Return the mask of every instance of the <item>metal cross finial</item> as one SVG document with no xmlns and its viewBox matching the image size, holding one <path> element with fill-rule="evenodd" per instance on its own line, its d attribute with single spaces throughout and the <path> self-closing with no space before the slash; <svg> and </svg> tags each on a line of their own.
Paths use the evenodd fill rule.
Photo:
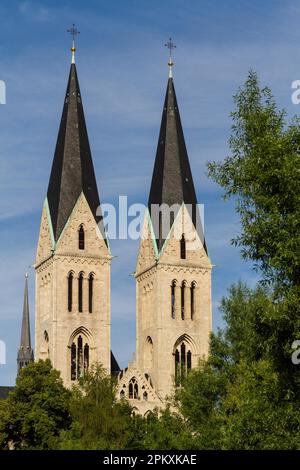
<svg viewBox="0 0 300 470">
<path fill-rule="evenodd" d="M 75 26 L 75 24 L 72 24 L 71 28 L 66 31 L 71 34 L 74 42 L 76 37 L 79 33 L 80 35 L 80 30 L 79 32 Z"/>
<path fill-rule="evenodd" d="M 75 63 L 75 53 L 76 49 L 75 44 L 75 39 L 80 32 L 75 26 L 75 24 L 72 24 L 71 28 L 66 31 L 72 35 L 72 49 L 71 47 L 72 55 L 72 63 Z"/>
<path fill-rule="evenodd" d="M 169 63 L 168 61 L 169 69 L 169 77 L 172 78 L 172 67 L 174 64 L 173 60 L 172 59 L 172 50 L 176 48 L 176 46 L 174 42 L 172 42 L 172 38 L 170 37 L 168 42 L 164 45 L 169 49 Z"/>
<path fill-rule="evenodd" d="M 170 57 L 172 57 L 172 50 L 177 47 L 176 46 L 172 41 L 172 38 L 170 37 L 168 42 L 164 45 L 170 50 Z"/>
</svg>

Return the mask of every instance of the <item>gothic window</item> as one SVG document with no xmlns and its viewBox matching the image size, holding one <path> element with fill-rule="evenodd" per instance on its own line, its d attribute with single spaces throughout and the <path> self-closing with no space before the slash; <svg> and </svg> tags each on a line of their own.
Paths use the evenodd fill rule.
<svg viewBox="0 0 300 470">
<path fill-rule="evenodd" d="M 185 289 L 186 285 L 185 282 L 182 282 L 181 289 L 181 319 L 184 320 L 185 316 Z"/>
<path fill-rule="evenodd" d="M 177 347 L 174 354 L 175 362 L 175 381 L 176 385 L 180 385 L 186 377 L 188 372 L 192 367 L 192 354 L 190 350 L 189 351 L 188 346 L 183 340 Z"/>
<path fill-rule="evenodd" d="M 88 291 L 89 305 L 89 313 L 92 313 L 93 309 L 93 286 L 94 278 L 93 274 L 90 274 L 89 276 L 88 283 L 88 287 L 89 293 Z"/>
<path fill-rule="evenodd" d="M 45 356 L 45 358 L 49 358 L 49 336 L 47 331 L 45 329 L 43 337 L 43 351 L 42 351 Z"/>
<path fill-rule="evenodd" d="M 195 290 L 196 286 L 195 282 L 192 282 L 190 290 L 190 298 L 191 316 L 191 320 L 195 319 L 194 318 L 195 310 Z"/>
<path fill-rule="evenodd" d="M 175 319 L 175 295 L 176 283 L 175 279 L 172 283 L 171 288 L 171 318 L 174 319 Z"/>
<path fill-rule="evenodd" d="M 180 255 L 181 259 L 186 259 L 186 243 L 185 238 L 183 233 L 180 241 Z"/>
<path fill-rule="evenodd" d="M 78 246 L 80 250 L 84 250 L 85 248 L 85 234 L 84 230 L 83 225 L 80 225 L 78 232 L 78 241 L 79 245 Z"/>
<path fill-rule="evenodd" d="M 125 391 L 123 390 L 121 390 L 120 395 L 121 400 L 123 398 L 125 398 Z"/>
<path fill-rule="evenodd" d="M 83 311 L 83 273 L 80 273 L 78 279 L 78 311 L 81 312 Z"/>
<path fill-rule="evenodd" d="M 146 401 L 148 401 L 148 395 L 146 391 L 144 391 L 143 395 L 143 399 Z"/>
<path fill-rule="evenodd" d="M 129 399 L 138 399 L 138 385 L 136 380 L 134 376 L 130 381 L 129 384 Z"/>
<path fill-rule="evenodd" d="M 144 360 L 145 368 L 149 373 L 152 369 L 153 365 L 153 342 L 150 336 L 147 336 L 146 341 L 144 352 Z"/>
<path fill-rule="evenodd" d="M 68 311 L 71 312 L 72 310 L 72 306 L 73 288 L 73 274 L 71 271 L 68 276 Z"/>
<path fill-rule="evenodd" d="M 77 380 L 82 377 L 88 372 L 89 364 L 89 347 L 88 342 L 84 344 L 83 337 L 80 335 L 73 340 L 71 347 L 71 381 Z"/>
</svg>

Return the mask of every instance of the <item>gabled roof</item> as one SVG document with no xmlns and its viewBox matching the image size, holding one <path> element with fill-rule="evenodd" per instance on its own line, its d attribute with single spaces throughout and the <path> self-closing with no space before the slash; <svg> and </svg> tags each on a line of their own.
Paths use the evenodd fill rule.
<svg viewBox="0 0 300 470">
<path fill-rule="evenodd" d="M 76 67 L 73 62 L 71 66 L 62 114 L 51 172 L 47 195 L 51 220 L 55 241 L 57 241 L 82 191 L 83 191 L 96 221 L 100 218 L 95 216 L 100 203 L 89 143 Z"/>
</svg>

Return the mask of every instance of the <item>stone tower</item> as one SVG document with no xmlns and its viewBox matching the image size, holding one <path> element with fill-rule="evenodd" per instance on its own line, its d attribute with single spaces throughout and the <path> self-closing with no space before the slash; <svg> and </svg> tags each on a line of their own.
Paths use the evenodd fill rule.
<svg viewBox="0 0 300 470">
<path fill-rule="evenodd" d="M 100 203 L 89 143 L 74 56 L 75 49 L 73 45 L 71 66 L 47 194 L 43 207 L 35 265 L 36 279 L 35 356 L 37 360 L 49 358 L 54 368 L 60 370 L 65 385 L 70 385 L 86 372 L 93 362 L 98 361 L 110 372 L 111 368 L 110 337 L 110 270 L 111 256 L 106 235 L 101 225 Z"/>
<path fill-rule="evenodd" d="M 212 267 L 206 248 L 189 161 L 186 148 L 172 75 L 170 70 L 153 173 L 148 205 L 144 222 L 143 234 L 139 250 L 135 275 L 136 281 L 137 340 L 136 351 L 136 364 L 142 375 L 150 379 L 158 396 L 162 400 L 171 393 L 175 384 L 179 384 L 191 368 L 196 366 L 200 358 L 208 353 L 211 324 L 211 271 Z"/>
<path fill-rule="evenodd" d="M 21 334 L 20 347 L 18 351 L 17 361 L 18 371 L 28 364 L 34 360 L 34 355 L 33 350 L 31 346 L 30 323 L 29 314 L 28 288 L 28 276 L 26 272 L 25 278 L 25 282 L 24 299 L 23 308 L 22 325 Z"/>
</svg>

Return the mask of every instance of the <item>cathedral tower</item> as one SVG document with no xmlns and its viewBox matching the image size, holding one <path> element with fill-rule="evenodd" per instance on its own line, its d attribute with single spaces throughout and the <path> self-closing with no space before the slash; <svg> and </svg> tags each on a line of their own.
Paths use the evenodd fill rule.
<svg viewBox="0 0 300 470">
<path fill-rule="evenodd" d="M 83 374 L 93 362 L 98 361 L 110 372 L 111 366 L 110 339 L 110 268 L 111 256 L 104 230 L 101 224 L 100 203 L 89 143 L 74 56 L 75 48 L 73 42 L 72 61 L 47 194 L 42 212 L 40 231 L 35 264 L 36 279 L 35 355 L 37 360 L 50 358 L 53 367 L 59 370 L 66 385 L 70 385 Z"/>
<path fill-rule="evenodd" d="M 184 138 L 172 75 L 172 61 L 170 57 L 170 72 L 167 87 L 147 211 L 145 216 L 143 234 L 139 250 L 135 275 L 136 279 L 137 325 L 137 366 L 144 376 L 149 377 L 160 399 L 172 393 L 174 385 L 181 382 L 191 368 L 197 366 L 199 359 L 208 353 L 211 324 L 211 263 L 208 255 L 198 208 L 195 190 Z"/>
</svg>

